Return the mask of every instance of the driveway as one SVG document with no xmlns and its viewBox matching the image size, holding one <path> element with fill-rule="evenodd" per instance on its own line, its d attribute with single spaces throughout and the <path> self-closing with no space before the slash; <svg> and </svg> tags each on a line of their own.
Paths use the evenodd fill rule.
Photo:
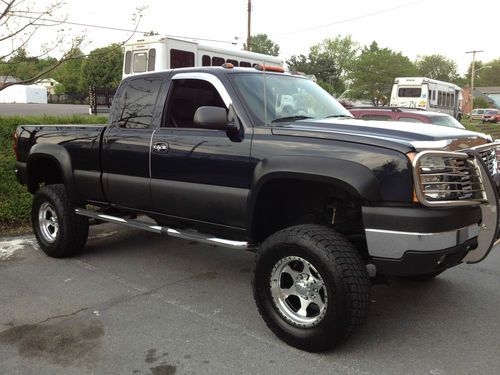
<svg viewBox="0 0 500 375">
<path fill-rule="evenodd" d="M 373 288 L 372 305 L 368 320 L 357 334 L 335 351 L 321 354 L 311 354 L 289 347 L 274 336 L 261 319 L 253 301 L 250 283 L 253 254 L 246 252 L 198 244 L 107 224 L 93 227 L 84 253 L 71 259 L 50 259 L 39 250 L 32 236 L 0 239 L 0 374 L 328 374 L 498 374 L 500 370 L 500 252 L 492 253 L 487 260 L 477 265 L 462 265 L 445 273 L 431 282 L 419 283 L 396 280 L 390 286 L 380 285 Z"/>
</svg>

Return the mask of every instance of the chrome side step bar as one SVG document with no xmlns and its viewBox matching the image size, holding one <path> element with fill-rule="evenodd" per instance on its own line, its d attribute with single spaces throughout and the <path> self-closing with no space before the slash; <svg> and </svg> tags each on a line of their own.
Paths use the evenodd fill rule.
<svg viewBox="0 0 500 375">
<path fill-rule="evenodd" d="M 237 249 L 249 249 L 253 248 L 246 241 L 237 241 L 218 238 L 210 235 L 206 235 L 193 230 L 180 230 L 162 226 L 156 225 L 142 221 L 133 219 L 126 219 L 80 208 L 75 209 L 75 214 L 103 221 L 110 222 L 138 229 L 140 229 L 159 234 L 165 234 L 172 237 L 214 245 Z"/>
</svg>

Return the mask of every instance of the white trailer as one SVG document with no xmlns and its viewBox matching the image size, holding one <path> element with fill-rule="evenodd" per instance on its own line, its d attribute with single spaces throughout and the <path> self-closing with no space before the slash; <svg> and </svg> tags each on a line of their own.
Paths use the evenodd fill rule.
<svg viewBox="0 0 500 375">
<path fill-rule="evenodd" d="M 392 90 L 390 104 L 391 107 L 403 107 L 416 108 L 450 114 L 452 116 L 460 120 L 462 113 L 462 105 L 463 97 L 461 88 L 455 84 L 432 79 L 424 77 L 399 77 L 395 79 Z"/>
<path fill-rule="evenodd" d="M 128 42 L 125 46 L 124 62 L 123 67 L 123 78 L 135 74 L 153 71 L 158 71 L 176 68 L 200 66 L 219 66 L 225 63 L 231 63 L 235 66 L 246 67 L 250 67 L 261 64 L 282 67 L 284 66 L 284 61 L 278 57 L 257 53 L 229 48 L 225 48 L 208 44 L 169 37 L 154 36 L 150 36 Z"/>
</svg>

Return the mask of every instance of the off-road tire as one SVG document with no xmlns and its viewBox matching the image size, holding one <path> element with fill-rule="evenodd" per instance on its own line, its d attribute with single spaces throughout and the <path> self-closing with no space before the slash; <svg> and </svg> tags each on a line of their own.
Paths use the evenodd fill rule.
<svg viewBox="0 0 500 375">
<path fill-rule="evenodd" d="M 31 217 L 33 230 L 40 248 L 50 257 L 59 258 L 68 257 L 76 254 L 84 247 L 88 237 L 88 230 L 89 226 L 87 218 L 75 214 L 73 206 L 67 196 L 64 185 L 60 184 L 43 186 L 35 194 L 32 205 Z M 49 227 L 43 225 L 43 220 L 47 219 L 51 219 L 55 217 L 54 223 Z M 46 217 L 42 217 L 44 212 Z"/>
<path fill-rule="evenodd" d="M 358 251 L 344 236 L 325 226 L 306 224 L 284 229 L 267 238 L 257 252 L 254 266 L 253 293 L 259 312 L 267 325 L 278 337 L 290 345 L 306 351 L 317 352 L 328 350 L 345 341 L 350 335 L 365 319 L 370 301 L 371 284 L 366 268 Z M 287 320 L 273 298 L 271 290 L 273 272 L 283 259 L 298 258 L 303 259 L 315 268 L 324 282 L 328 299 L 322 319 L 313 326 L 301 327 L 291 320 Z"/>
</svg>

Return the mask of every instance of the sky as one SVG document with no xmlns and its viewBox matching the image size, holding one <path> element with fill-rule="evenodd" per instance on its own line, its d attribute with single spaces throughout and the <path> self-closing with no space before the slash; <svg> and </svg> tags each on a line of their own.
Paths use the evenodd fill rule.
<svg viewBox="0 0 500 375">
<path fill-rule="evenodd" d="M 473 57 L 465 51 L 484 50 L 476 55 L 476 60 L 487 62 L 500 57 L 500 32 L 498 17 L 500 10 L 500 0 L 481 0 L 471 3 L 454 0 L 352 0 L 345 1 L 321 0 L 298 1 L 294 0 L 252 0 L 252 34 L 265 33 L 280 46 L 281 56 L 286 59 L 293 55 L 308 54 L 309 47 L 327 38 L 350 35 L 362 47 L 375 40 L 381 47 L 386 47 L 403 54 L 414 60 L 419 56 L 440 54 L 456 61 L 460 75 L 465 73 Z M 144 31 L 154 31 L 164 35 L 182 36 L 226 41 L 223 46 L 231 46 L 231 42 L 237 42 L 235 48 L 241 48 L 247 33 L 247 0 L 176 1 L 166 0 L 106 0 L 66 0 L 66 4 L 53 17 L 61 18 L 65 16 L 71 22 L 127 29 L 135 28 L 132 18 L 137 6 L 146 6 L 137 30 Z M 69 36 L 86 33 L 85 52 L 131 38 L 131 32 L 118 31 L 72 25 L 65 25 L 65 31 Z M 37 43 L 50 40 L 55 30 L 44 30 L 38 35 Z M 44 0 L 35 0 L 35 8 L 40 9 L 50 1 Z M 136 34 L 132 38 L 138 38 L 143 34 Z M 34 44 L 31 49 L 37 48 Z"/>
</svg>

